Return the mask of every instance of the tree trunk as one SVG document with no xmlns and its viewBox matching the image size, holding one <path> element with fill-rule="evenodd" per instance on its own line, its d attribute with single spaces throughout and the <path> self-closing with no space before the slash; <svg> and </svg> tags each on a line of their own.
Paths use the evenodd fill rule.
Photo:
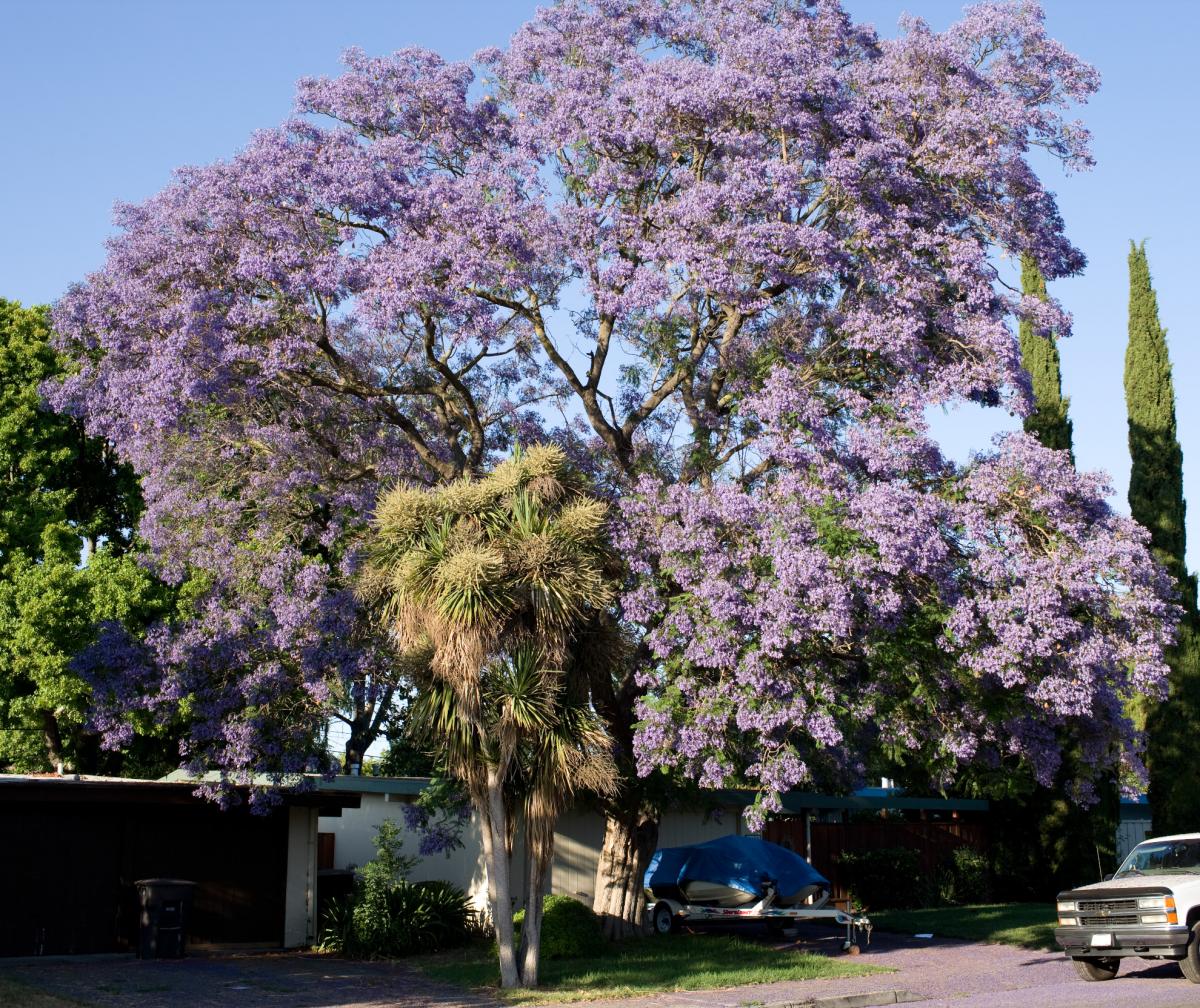
<svg viewBox="0 0 1200 1008">
<path fill-rule="evenodd" d="M 357 772 L 362 774 L 366 745 L 353 728 L 346 744 L 343 771 L 347 775 Z"/>
<path fill-rule="evenodd" d="M 518 958 L 521 966 L 521 978 L 523 986 L 534 989 L 538 983 L 538 968 L 540 953 L 540 941 L 543 916 L 543 906 L 549 867 L 554 850 L 537 849 L 544 845 L 538 844 L 531 850 L 524 921 Z"/>
<path fill-rule="evenodd" d="M 483 828 L 490 833 L 490 851 L 485 848 L 486 864 L 489 880 L 489 892 L 492 898 L 492 914 L 496 935 L 502 988 L 510 989 L 519 986 L 520 980 L 514 948 L 513 914 L 511 900 L 511 859 L 508 852 L 507 818 L 502 789 L 502 775 L 494 768 L 489 768 L 487 780 L 488 814 Z"/>
<path fill-rule="evenodd" d="M 43 737 L 49 763 L 57 773 L 71 772 L 71 767 L 65 763 L 62 740 L 58 724 L 53 712 L 42 709 L 41 714 Z"/>
<path fill-rule="evenodd" d="M 659 815 L 643 810 L 607 815 L 603 845 L 596 873 L 594 910 L 600 916 L 604 933 L 612 940 L 646 932 L 643 876 L 658 842 Z"/>
</svg>

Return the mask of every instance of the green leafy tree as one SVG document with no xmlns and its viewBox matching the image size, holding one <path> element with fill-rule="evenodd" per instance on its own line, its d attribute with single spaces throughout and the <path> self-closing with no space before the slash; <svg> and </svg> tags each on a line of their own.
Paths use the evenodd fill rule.
<svg viewBox="0 0 1200 1008">
<path fill-rule="evenodd" d="M 1150 531 L 1152 551 L 1178 584 L 1186 615 L 1180 626 L 1177 643 L 1167 657 L 1171 668 L 1169 699 L 1146 712 L 1151 805 L 1157 833 L 1195 829 L 1200 819 L 1200 794 L 1194 786 L 1195 765 L 1200 752 L 1195 740 L 1200 729 L 1200 629 L 1197 625 L 1197 582 L 1186 566 L 1186 504 L 1183 492 L 1183 458 L 1177 430 L 1174 387 L 1165 329 L 1161 326 L 1144 243 L 1131 245 L 1129 256 L 1129 331 L 1124 374 L 1131 462 L 1129 500 L 1132 516 Z"/>
<path fill-rule="evenodd" d="M 121 769 L 123 756 L 101 753 L 96 736 L 85 728 L 92 691 L 72 667 L 72 660 L 93 642 L 103 622 L 116 621 L 138 632 L 164 611 L 170 600 L 162 587 L 135 559 L 132 530 L 142 506 L 136 478 L 101 439 L 87 437 L 79 420 L 47 410 L 40 396 L 40 384 L 62 374 L 62 364 L 51 345 L 47 310 L 0 300 L 0 764 L 19 771 L 64 768 L 91 771 Z M 158 770 L 165 740 L 146 722 L 146 735 L 124 753 L 132 765 Z"/>
</svg>

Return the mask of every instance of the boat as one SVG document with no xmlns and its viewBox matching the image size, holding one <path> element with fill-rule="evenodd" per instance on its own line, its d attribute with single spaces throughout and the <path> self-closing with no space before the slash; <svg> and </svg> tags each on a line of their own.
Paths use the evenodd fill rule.
<svg viewBox="0 0 1200 1008">
<path fill-rule="evenodd" d="M 759 903 L 769 896 L 769 905 L 779 907 L 803 904 L 814 906 L 825 902 L 832 890 L 832 885 L 801 856 L 783 847 L 757 837 L 732 835 L 689 846 L 659 849 L 653 856 L 644 877 L 644 886 L 652 900 L 668 900 L 697 907 L 737 908 Z"/>
</svg>

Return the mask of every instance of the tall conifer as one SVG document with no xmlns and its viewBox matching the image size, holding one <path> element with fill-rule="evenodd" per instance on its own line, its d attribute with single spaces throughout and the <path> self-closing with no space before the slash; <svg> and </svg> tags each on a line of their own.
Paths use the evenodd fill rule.
<svg viewBox="0 0 1200 1008">
<path fill-rule="evenodd" d="M 1132 516 L 1150 531 L 1152 548 L 1157 558 L 1178 581 L 1184 604 L 1194 613 L 1196 605 L 1196 583 L 1186 570 L 1186 541 L 1182 451 L 1177 438 L 1174 389 L 1165 331 L 1161 326 L 1144 246 L 1131 243 L 1129 258 L 1130 291 L 1129 304 L 1129 333 L 1124 374 L 1131 462 L 1129 500 Z"/>
<path fill-rule="evenodd" d="M 1165 331 L 1159 323 L 1157 303 L 1144 246 L 1132 243 L 1129 255 L 1129 333 L 1124 374 L 1131 464 L 1129 499 L 1132 516 L 1150 531 L 1152 551 L 1179 584 L 1181 602 L 1187 611 L 1176 647 L 1170 652 L 1170 698 L 1150 711 L 1147 718 L 1150 797 L 1156 833 L 1194 830 L 1200 822 L 1200 790 L 1193 785 L 1200 751 L 1200 643 L 1196 615 L 1196 579 L 1187 572 L 1182 450 L 1177 437 L 1175 397 Z"/>
<path fill-rule="evenodd" d="M 1022 362 L 1031 377 L 1034 403 L 1033 412 L 1024 420 L 1024 429 L 1048 448 L 1070 452 L 1073 463 L 1073 427 L 1068 415 L 1069 399 L 1062 396 L 1060 357 L 1055 335 L 1039 335 L 1030 321 L 1021 321 L 1019 339 Z M 1035 262 L 1027 256 L 1022 258 L 1022 286 L 1024 294 L 1047 299 L 1046 282 Z"/>
<path fill-rule="evenodd" d="M 1119 797 L 1115 779 L 1097 783 L 1098 803 L 1084 809 L 1067 793 L 1068 783 L 1076 775 L 1081 757 L 1077 743 L 1062 737 L 1063 765 L 1053 789 L 1039 786 L 1019 804 L 1015 822 L 1020 837 L 1014 847 L 1025 847 L 1032 862 L 1040 863 L 1047 884 L 1069 886 L 1098 879 L 1102 871 L 1114 868 L 1116 831 L 1119 817 Z M 1024 429 L 1048 448 L 1067 452 L 1074 463 L 1073 426 L 1069 416 L 1069 399 L 1062 394 L 1061 363 L 1056 334 L 1039 334 L 1030 321 L 1020 322 L 1019 341 L 1022 363 L 1031 378 L 1033 409 L 1024 422 Z M 1022 288 L 1024 295 L 1047 299 L 1046 281 L 1036 263 L 1028 257 L 1022 257 Z M 1036 842 L 1031 844 L 1028 823 L 1034 821 Z M 1031 866 L 1028 876 L 1036 879 L 1039 873 Z"/>
</svg>

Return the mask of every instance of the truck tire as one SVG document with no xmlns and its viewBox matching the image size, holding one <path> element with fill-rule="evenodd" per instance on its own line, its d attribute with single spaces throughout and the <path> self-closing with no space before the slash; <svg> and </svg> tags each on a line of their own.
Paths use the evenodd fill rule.
<svg viewBox="0 0 1200 1008">
<path fill-rule="evenodd" d="M 652 915 L 652 924 L 655 934 L 668 934 L 676 929 L 675 919 L 670 906 L 666 903 L 659 903 L 654 908 Z"/>
<path fill-rule="evenodd" d="M 1073 958 L 1073 964 L 1078 975 L 1083 979 L 1089 981 L 1104 981 L 1113 979 L 1117 974 L 1121 960 L 1116 957 L 1094 958 Z"/>
<path fill-rule="evenodd" d="M 1200 984 L 1200 920 L 1192 926 L 1192 934 L 1187 949 L 1185 957 L 1179 962 L 1182 973 L 1189 981 L 1195 984 Z"/>
</svg>

